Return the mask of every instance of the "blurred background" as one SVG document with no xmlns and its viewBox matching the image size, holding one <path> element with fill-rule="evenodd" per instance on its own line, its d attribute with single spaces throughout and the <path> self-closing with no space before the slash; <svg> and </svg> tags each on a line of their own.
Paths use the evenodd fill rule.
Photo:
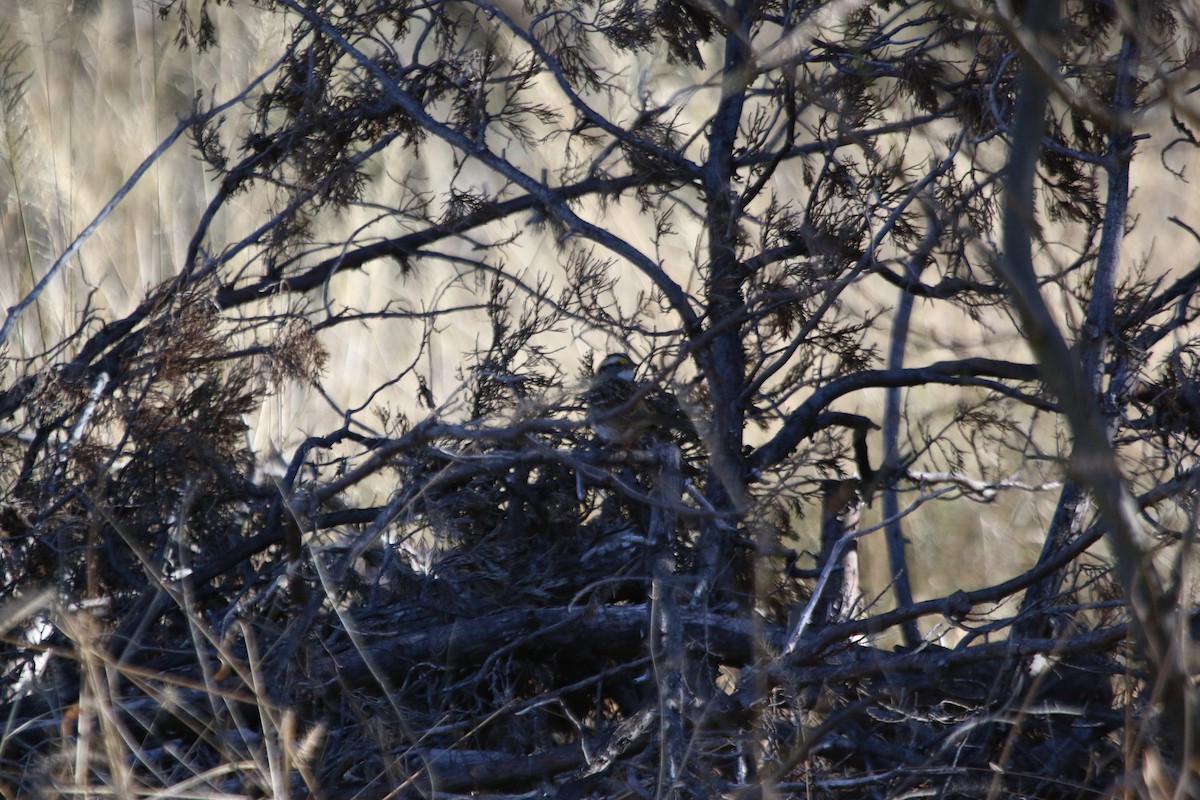
<svg viewBox="0 0 1200 800">
<path fill-rule="evenodd" d="M 5 0 L 0 46 L 19 56 L 3 81 L 0 150 L 0 256 L 0 302 L 9 307 L 25 294 L 190 110 L 198 92 L 206 102 L 226 102 L 268 69 L 288 39 L 280 17 L 247 2 L 211 8 L 220 45 L 205 52 L 178 46 L 179 17 L 161 18 L 150 0 Z M 9 358 L 34 357 L 72 333 L 86 314 L 101 322 L 128 314 L 160 282 L 177 273 L 214 187 L 186 135 L 161 155 L 29 310 L 8 345 Z M 415 383 L 400 382 L 377 396 L 371 393 L 415 359 L 423 327 L 415 322 L 336 327 L 320 335 L 331 356 L 318 386 L 293 383 L 276 386 L 247 424 L 254 450 L 265 463 L 287 456 L 306 435 L 327 431 L 338 423 L 337 409 L 369 402 L 421 417 Z M 1028 567 L 1035 560 L 1058 493 L 1052 485 L 1035 496 L 1002 494 L 992 503 L 930 503 L 907 520 L 917 599 L 988 585 Z M 1134 162 L 1133 229 L 1125 244 L 1123 266 L 1157 275 L 1192 269 L 1200 258 L 1196 241 L 1167 218 L 1200 221 L 1200 195 L 1188 181 L 1200 168 L 1192 149 L 1170 150 L 1164 159 L 1142 158 Z M 339 307 L 379 308 L 391 300 L 417 307 L 443 307 L 474 300 L 487 285 L 447 262 L 444 272 L 425 269 L 404 276 L 396 263 L 382 261 L 332 280 L 321 299 Z M 917 304 L 907 361 L 910 365 L 988 352 L 1014 358 L 1024 347 L 1012 322 L 1000 313 L 978 321 L 927 313 Z M 380 159 L 366 197 L 385 205 L 399 197 L 398 186 L 423 187 L 436 197 L 471 174 L 453 173 L 451 154 L 436 143 L 427 143 L 418 164 L 401 157 Z M 666 261 L 686 287 L 700 237 L 695 216 L 677 215 L 674 234 L 656 241 L 653 222 L 632 202 L 613 213 L 623 236 Z M 479 345 L 482 331 L 464 323 L 436 331 L 423 365 L 435 401 L 452 409 L 464 353 Z M 627 66 L 639 94 L 660 101 L 685 99 L 696 123 L 704 119 L 713 92 L 653 54 Z M 623 344 L 599 330 L 560 330 L 556 353 L 567 377 L 561 396 L 568 402 L 582 387 L 581 366 Z M 563 276 L 562 253 L 547 230 L 526 230 L 504 257 L 533 283 Z M 268 195 L 241 195 L 215 220 L 209 242 L 236 242 L 267 221 L 272 210 Z M 360 206 L 353 213 L 321 219 L 317 240 L 334 241 L 389 235 L 387 216 L 370 217 Z M 939 387 L 912 391 L 906 396 L 907 417 L 936 429 L 965 395 Z M 866 595 L 879 595 L 881 608 L 890 604 L 882 537 L 872 534 L 862 543 Z M 879 344 L 885 345 L 896 295 L 860 289 L 850 301 L 861 315 L 880 313 Z M 252 97 L 227 111 L 227 145 L 246 129 L 255 112 Z M 882 419 L 882 392 L 857 394 L 843 409 Z M 632 272 L 620 282 L 621 301 L 632 305 L 650 286 L 640 274 Z M 1159 142 L 1175 136 L 1165 111 L 1137 122 Z M 815 547 L 816 509 L 797 522 L 800 546 Z M 488 231 L 495 241 L 512 236 L 521 226 L 510 222 Z M 183 5 L 195 23 L 204 3 L 196 0 Z M 390 487 L 365 485 L 354 490 L 386 496 Z M 636 109 L 607 109 L 612 116 L 629 117 Z M 1006 453 L 979 453 L 1002 464 Z M 878 510 L 868 510 L 865 523 L 877 521 Z M 558 156 L 547 147 L 547 165 Z"/>
</svg>

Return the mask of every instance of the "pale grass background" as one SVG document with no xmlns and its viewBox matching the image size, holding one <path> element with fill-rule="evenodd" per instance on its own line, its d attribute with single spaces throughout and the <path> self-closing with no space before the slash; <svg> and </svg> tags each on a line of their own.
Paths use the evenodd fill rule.
<svg viewBox="0 0 1200 800">
<path fill-rule="evenodd" d="M 12 130 L 28 126 L 24 147 L 0 176 L 0 245 L 8 268 L 0 272 L 0 300 L 6 307 L 21 297 L 185 113 L 197 89 L 220 102 L 238 91 L 276 58 L 287 38 L 277 19 L 246 3 L 215 9 L 222 45 L 204 55 L 174 46 L 175 19 L 160 21 L 148 0 L 94 0 L 88 2 L 0 0 L 10 24 L 6 37 L 29 46 L 22 69 L 31 75 L 20 117 L 3 122 Z M 10 355 L 32 354 L 72 330 L 88 298 L 106 319 L 126 314 L 156 283 L 177 272 L 202 209 L 215 193 L 208 176 L 183 139 L 146 176 L 24 318 L 10 345 Z M 1035 501 L 1013 495 L 986 506 L 965 502 L 927 506 L 908 521 L 919 598 L 991 584 L 1032 564 L 1052 512 L 1054 491 Z M 1200 256 L 1196 243 L 1165 221 L 1172 213 L 1200 228 L 1200 199 L 1192 185 L 1168 179 L 1156 157 L 1142 155 L 1134 167 L 1134 214 L 1139 226 L 1126 241 L 1124 264 L 1147 262 L 1153 272 L 1190 270 Z M 422 328 L 417 322 L 342 327 L 322 336 L 331 356 L 321 387 L 341 407 L 360 405 L 374 388 L 413 361 Z M 373 309 L 400 297 L 416 308 L 470 301 L 478 280 L 444 262 L 404 277 L 393 262 L 380 262 L 357 274 L 335 277 L 324 295 L 334 305 Z M 1001 315 L 990 315 L 988 331 L 962 316 L 932 313 L 918 301 L 913 326 L 909 364 L 990 352 L 1017 358 L 1024 350 L 1013 325 Z M 249 423 L 253 446 L 266 459 L 288 454 L 303 437 L 336 426 L 337 414 L 312 387 L 293 384 L 275 388 Z M 676 209 L 677 234 L 655 253 L 651 224 L 633 202 L 612 208 L 605 224 L 645 252 L 662 259 L 681 284 L 695 287 L 693 266 L 703 241 L 696 217 L 685 205 Z M 684 123 L 700 131 L 712 102 L 712 87 L 648 53 L 624 65 L 629 92 L 652 104 L 685 100 Z M 463 351 L 484 342 L 478 317 L 445 327 L 421 362 L 437 398 L 452 415 Z M 431 141 L 416 164 L 401 153 L 389 153 L 368 198 L 387 204 L 400 201 L 396 178 L 410 171 L 436 197 L 447 188 L 450 153 Z M 559 279 L 566 254 L 546 233 L 527 233 L 504 257 L 532 283 L 539 274 Z M 263 197 L 242 195 L 214 225 L 209 245 L 234 241 L 264 220 L 270 208 Z M 567 375 L 574 376 L 581 361 L 622 343 L 602 331 L 567 326 L 556 344 Z M 318 237 L 332 241 L 390 235 L 397 229 L 356 210 L 328 223 Z M 910 413 L 924 415 L 934 428 L 960 395 L 951 389 L 912 393 Z M 876 534 L 864 541 L 865 582 L 878 593 L 888 587 L 882 541 Z M 897 299 L 890 287 L 863 286 L 848 300 L 857 313 L 892 308 Z M 530 174 L 553 168 L 561 154 L 554 145 L 529 153 L 513 145 L 507 154 Z M 414 382 L 401 384 L 375 401 L 417 415 Z M 871 391 L 841 407 L 881 419 L 883 394 Z M 647 279 L 633 272 L 620 281 L 624 308 L 649 287 Z M 225 142 L 234 141 L 253 111 L 247 104 L 229 111 Z M 627 99 L 595 99 L 597 106 L 619 120 L 638 113 Z M 1142 123 L 1156 134 L 1143 151 L 1172 136 L 1160 111 Z M 477 235 L 495 242 L 524 227 L 529 220 L 512 220 Z M 495 189 L 499 179 L 473 166 L 462 173 L 459 186 L 474 180 Z M 1200 167 L 1195 157 L 1181 148 L 1168 162 L 1194 176 Z M 353 502 L 379 501 L 389 487 L 372 485 Z M 799 524 L 801 540 L 811 543 L 815 513 Z M 442 246 L 447 254 L 473 255 L 462 243 Z M 803 196 L 795 173 L 780 183 Z M 555 102 L 559 90 L 546 80 L 547 102 Z M 906 157 L 924 156 L 916 141 Z M 890 321 L 885 313 L 879 335 L 885 338 Z M 562 394 L 570 397 L 580 387 L 568 384 Z"/>
</svg>

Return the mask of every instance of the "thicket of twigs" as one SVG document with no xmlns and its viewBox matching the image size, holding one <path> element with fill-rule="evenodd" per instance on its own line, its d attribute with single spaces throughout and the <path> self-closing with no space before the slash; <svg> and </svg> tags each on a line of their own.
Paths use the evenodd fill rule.
<svg viewBox="0 0 1200 800">
<path fill-rule="evenodd" d="M 1200 432 L 1195 329 L 1200 266 L 1153 273 L 1122 249 L 1131 221 L 1131 160 L 1145 152 L 1165 163 L 1196 143 L 1194 12 L 1185 4 L 1048 3 L 977 9 L 939 3 L 783 4 L 429 2 L 324 3 L 276 0 L 289 32 L 278 61 L 225 105 L 202 95 L 163 146 L 187 139 L 214 181 L 179 270 L 122 316 L 85 304 L 71 335 L 24 350 L 13 344 L 45 285 L 12 304 L 1 330 L 8 373 L 0 394 L 0 567 L 3 571 L 0 790 L 5 796 L 338 797 L 1179 797 L 1196 793 L 1194 490 Z M 1034 566 L 965 592 L 915 592 L 906 540 L 916 508 L 1049 491 L 1059 496 Z M 640 355 L 643 392 L 672 391 L 698 432 L 658 429 L 625 446 L 602 443 L 584 421 L 590 367 L 571 364 L 565 337 L 587 338 Z M 270 396 L 298 384 L 323 397 L 337 421 L 288 448 L 281 465 L 249 447 L 247 419 Z M 361 326 L 388 340 L 389 364 L 342 403 L 323 387 L 330 339 Z M 936 361 L 907 342 L 921 303 L 973 325 Z M 184 46 L 215 47 L 221 4 L 165 3 Z M 340 278 L 391 269 L 406 292 L 345 300 Z M 864 587 L 858 576 L 864 536 L 887 538 L 889 586 Z M 216 220 L 239 216 L 246 196 L 269 199 L 246 235 L 224 242 Z M 1175 127 L 1171 141 L 1146 145 L 1137 126 L 1159 108 Z M 453 327 L 480 332 L 459 359 L 441 336 Z M 442 185 L 428 186 L 418 168 L 437 158 L 451 165 Z M 649 222 L 644 237 L 621 226 L 629 210 Z M 954 400 L 924 409 L 908 393 L 925 392 Z M 522 260 L 544 245 L 556 269 Z M 1195 224 L 1176 217 L 1171 229 L 1195 241 Z M 670 90 L 663 63 L 688 87 Z M 422 403 L 402 409 L 398 386 Z M 446 361 L 460 384 L 445 392 Z"/>
<path fill-rule="evenodd" d="M 4 558 L 9 584 L 2 784 L 7 796 L 53 796 L 66 791 L 164 792 L 172 796 L 449 796 L 458 793 L 560 797 L 681 796 L 997 796 L 1072 797 L 1160 790 L 1144 755 L 1179 745 L 1158 735 L 1154 684 L 1129 646 L 1128 621 L 1107 567 L 1074 568 L 1052 639 L 1014 635 L 1012 617 L 991 624 L 971 613 L 1012 596 L 1078 552 L 988 588 L 880 613 L 854 614 L 814 600 L 814 554 L 789 551 L 780 528 L 762 527 L 738 546 L 734 586 L 715 604 L 698 590 L 694 561 L 702 482 L 693 453 L 670 442 L 617 453 L 593 441 L 573 408 L 547 409 L 502 429 L 423 422 L 376 441 L 342 431 L 312 440 L 283 476 L 256 477 L 240 417 L 262 389 L 263 357 L 226 351 L 203 294 L 165 299 L 136 335 L 124 334 L 120 369 L 87 380 L 65 368 L 30 376 L 5 396 L 38 423 L 31 439 L 9 438 L 5 460 Z M 873 645 L 873 634 L 931 613 L 960 621 L 972 634 L 953 650 L 932 644 L 897 651 Z M 384 507 L 340 506 L 338 488 L 371 473 L 383 474 L 398 488 Z M 308 368 L 309 343 L 288 341 L 269 363 Z M 329 456 L 338 440 L 350 440 L 368 455 L 357 465 Z M 481 377 L 476 398 L 505 393 Z"/>
</svg>

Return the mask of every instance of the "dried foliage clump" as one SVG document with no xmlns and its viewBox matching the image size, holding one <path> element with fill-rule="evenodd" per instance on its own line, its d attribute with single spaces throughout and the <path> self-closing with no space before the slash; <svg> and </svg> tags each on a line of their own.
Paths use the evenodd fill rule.
<svg viewBox="0 0 1200 800">
<path fill-rule="evenodd" d="M 16 344 L 44 283 L 12 305 L 2 329 L 7 381 L 0 389 L 0 606 L 5 612 L 0 791 L 7 797 L 69 794 L 366 797 L 1167 797 L 1197 793 L 1195 486 L 1200 443 L 1196 267 L 1131 268 L 1134 225 L 1170 225 L 1181 251 L 1200 244 L 1200 222 L 1134 208 L 1132 163 L 1196 147 L 1196 15 L 1185 3 L 1026 3 L 1020 10 L 915 2 L 698 5 L 674 2 L 275 2 L 267 8 L 287 22 L 278 59 L 229 103 L 202 95 L 168 141 L 188 133 L 216 188 L 190 234 L 184 265 L 126 314 L 104 319 L 87 304 L 72 334 L 39 349 Z M 618 376 L 616 411 L 639 435 L 606 440 L 595 409 L 604 352 L 630 353 L 637 376 Z M 219 48 L 223 3 L 165 3 L 183 47 Z M 1028 563 L 989 563 L 969 580 L 953 567 L 989 551 L 954 528 L 976 530 L 1005 513 L 1004 550 L 1032 543 Z M 323 414 L 286 420 L 281 442 L 256 447 L 256 414 L 297 395 L 322 403 Z M 1151 112 L 1171 118 L 1173 141 L 1144 138 Z M 878 539 L 882 580 L 866 581 L 869 545 Z M 258 206 L 244 236 L 220 238 Z M 347 388 L 327 379 L 339 367 L 355 375 Z"/>
</svg>

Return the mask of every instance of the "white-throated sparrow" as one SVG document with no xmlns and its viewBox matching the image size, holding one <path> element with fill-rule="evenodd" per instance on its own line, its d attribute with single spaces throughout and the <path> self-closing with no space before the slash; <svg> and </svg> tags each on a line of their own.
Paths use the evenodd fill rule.
<svg viewBox="0 0 1200 800">
<path fill-rule="evenodd" d="M 637 366 L 626 353 L 611 353 L 604 358 L 596 369 L 584 399 L 587 406 L 587 420 L 598 437 L 607 443 L 622 447 L 631 446 L 643 437 L 658 432 L 665 434 L 675 430 L 696 441 L 700 440 L 694 427 L 672 394 L 663 390 L 638 383 L 636 379 Z"/>
</svg>

